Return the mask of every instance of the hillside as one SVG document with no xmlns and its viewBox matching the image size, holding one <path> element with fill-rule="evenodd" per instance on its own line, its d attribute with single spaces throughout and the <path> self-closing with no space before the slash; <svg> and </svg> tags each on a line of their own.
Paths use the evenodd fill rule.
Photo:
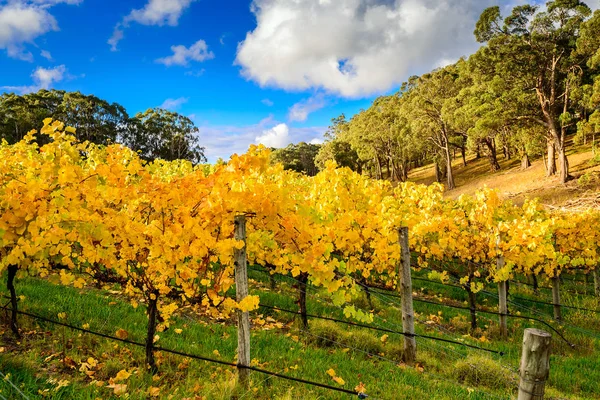
<svg viewBox="0 0 600 400">
<path fill-rule="evenodd" d="M 587 205 L 596 205 L 594 201 L 594 192 L 600 189 L 600 161 L 594 158 L 589 145 L 585 146 L 572 147 L 569 153 L 570 172 L 573 178 L 564 185 L 560 183 L 557 177 L 546 177 L 544 162 L 542 158 L 532 160 L 530 169 L 522 170 L 520 166 L 520 159 L 516 158 L 507 159 L 497 158 L 502 170 L 495 172 L 490 171 L 488 158 L 484 157 L 477 159 L 472 154 L 467 160 L 467 166 L 463 167 L 462 160 L 458 156 L 453 162 L 456 188 L 446 192 L 446 196 L 454 199 L 463 194 L 472 194 L 479 189 L 485 186 L 498 190 L 503 198 L 511 199 L 517 203 L 521 203 L 527 198 L 539 198 L 542 203 L 551 207 L 567 207 L 572 208 L 583 202 Z M 420 183 L 429 184 L 436 181 L 432 164 L 412 170 L 409 174 L 409 180 Z"/>
</svg>

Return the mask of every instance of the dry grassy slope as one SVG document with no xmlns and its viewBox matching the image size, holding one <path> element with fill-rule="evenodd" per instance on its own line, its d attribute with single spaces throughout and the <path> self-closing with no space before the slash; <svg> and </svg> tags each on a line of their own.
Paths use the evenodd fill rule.
<svg viewBox="0 0 600 400">
<path fill-rule="evenodd" d="M 498 159 L 502 169 L 495 173 L 490 171 L 489 162 L 485 156 L 479 159 L 469 158 L 465 168 L 460 157 L 453 162 L 455 178 L 456 189 L 445 192 L 448 198 L 456 198 L 462 194 L 471 194 L 485 186 L 499 190 L 502 197 L 511 199 L 520 205 L 526 198 L 540 198 L 542 203 L 552 207 L 575 207 L 583 203 L 600 207 L 599 191 L 600 187 L 600 163 L 593 161 L 592 153 L 589 146 L 571 147 L 568 156 L 570 167 L 570 174 L 574 177 L 566 185 L 560 184 L 557 177 L 546 177 L 545 165 L 542 159 L 532 160 L 532 166 L 525 170 L 520 170 L 520 159 L 505 160 L 501 155 Z M 435 181 L 433 166 L 428 165 L 411 171 L 409 175 L 409 180 L 425 184 L 429 184 Z"/>
</svg>

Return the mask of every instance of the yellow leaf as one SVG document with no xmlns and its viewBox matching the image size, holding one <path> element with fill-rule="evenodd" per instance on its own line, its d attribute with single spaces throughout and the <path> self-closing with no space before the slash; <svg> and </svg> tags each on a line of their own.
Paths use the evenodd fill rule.
<svg viewBox="0 0 600 400">
<path fill-rule="evenodd" d="M 157 387 L 150 386 L 148 389 L 148 395 L 152 397 L 158 397 L 160 394 L 160 389 L 161 388 Z"/>
<path fill-rule="evenodd" d="M 118 372 L 114 379 L 116 382 L 121 381 L 127 380 L 131 375 L 131 373 L 128 373 L 126 370 L 122 370 Z"/>
<path fill-rule="evenodd" d="M 336 376 L 332 378 L 334 381 L 340 385 L 344 385 L 345 383 L 345 381 L 340 377 Z"/>
<path fill-rule="evenodd" d="M 177 328 L 175 329 L 174 330 L 176 334 L 180 334 L 182 333 L 182 329 Z"/>
<path fill-rule="evenodd" d="M 239 302 L 237 308 L 244 312 L 247 312 L 258 309 L 259 305 L 259 297 L 257 296 L 248 296 Z"/>
<path fill-rule="evenodd" d="M 331 369 L 327 370 L 326 372 L 329 376 L 334 377 L 336 376 L 335 370 Z"/>
</svg>

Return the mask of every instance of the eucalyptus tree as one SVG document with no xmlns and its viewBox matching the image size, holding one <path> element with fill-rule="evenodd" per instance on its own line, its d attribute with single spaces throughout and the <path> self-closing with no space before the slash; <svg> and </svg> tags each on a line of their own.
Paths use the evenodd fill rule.
<svg viewBox="0 0 600 400">
<path fill-rule="evenodd" d="M 76 137 L 80 140 L 87 140 L 99 144 L 106 144 L 114 142 L 122 131 L 127 128 L 128 116 L 124 108 L 116 103 L 111 103 L 92 95 L 85 95 L 79 92 L 68 92 L 57 90 L 48 90 L 42 89 L 37 92 L 20 95 L 13 93 L 5 93 L 0 96 L 0 135 L 10 143 L 14 143 L 22 138 L 24 134 L 33 129 L 39 129 L 43 124 L 43 120 L 49 117 L 59 120 L 70 126 L 77 128 Z M 46 140 L 42 136 L 36 140 Z"/>
<path fill-rule="evenodd" d="M 320 147 L 318 153 L 315 157 L 315 164 L 320 171 L 324 168 L 327 161 L 335 161 L 340 167 L 347 167 L 358 173 L 362 173 L 365 162 L 360 159 L 356 151 L 349 142 L 348 134 L 349 124 L 344 114 L 339 115 L 341 116 L 332 119 L 332 123 L 324 135 L 326 140 Z"/>
<path fill-rule="evenodd" d="M 322 145 L 301 142 L 297 144 L 290 144 L 284 148 L 273 150 L 273 161 L 282 163 L 285 169 L 303 173 L 309 176 L 314 176 L 318 171 L 315 163 L 315 159 Z"/>
<path fill-rule="evenodd" d="M 418 77 L 411 78 L 408 83 L 404 85 L 405 104 L 402 108 L 405 118 L 410 124 L 410 129 L 420 140 L 428 143 L 433 146 L 444 159 L 447 179 L 447 189 L 455 189 L 451 154 L 452 141 L 464 135 L 452 123 L 451 113 L 445 112 L 446 103 L 454 101 L 460 92 L 462 83 L 459 79 L 459 65 L 455 64 Z M 459 63 L 465 62 L 461 60 Z"/>
<path fill-rule="evenodd" d="M 60 108 L 61 120 L 68 125 L 76 128 L 76 136 L 81 141 L 88 140 L 95 143 L 102 144 L 107 144 L 114 143 L 117 139 L 127 128 L 127 124 L 129 117 L 124 107 L 117 103 L 110 103 L 93 95 L 85 95 L 79 92 L 66 92 L 63 96 Z"/>
<path fill-rule="evenodd" d="M 538 111 L 537 115 L 523 115 L 544 126 L 548 142 L 548 175 L 555 174 L 555 150 L 558 154 L 560 181 L 567 182 L 569 175 L 565 136 L 576 124 L 572 95 L 577 78 L 581 75 L 583 59 L 577 56 L 576 43 L 581 25 L 591 13 L 589 7 L 579 0 L 555 0 L 547 3 L 546 8 L 542 10 L 533 5 L 523 5 L 513 8 L 512 13 L 503 20 L 498 6 L 488 8 L 481 14 L 474 33 L 478 42 L 487 43 L 486 52 L 490 65 L 494 67 L 494 75 L 510 77 L 514 81 L 520 83 L 517 90 L 526 91 L 533 91 L 537 97 Z"/>
<path fill-rule="evenodd" d="M 583 82 L 579 87 L 576 93 L 580 106 L 581 120 L 578 124 L 578 140 L 586 144 L 588 138 L 591 138 L 593 151 L 595 152 L 595 140 L 597 135 L 600 134 L 600 10 L 596 10 L 592 17 L 581 26 L 579 38 L 577 40 L 577 52 L 579 56 L 587 60 Z"/>
<path fill-rule="evenodd" d="M 166 160 L 185 159 L 195 164 L 205 162 L 204 148 L 199 145 L 198 129 L 191 119 L 178 113 L 159 108 L 153 108 L 137 114 L 128 122 L 128 127 L 120 139 L 124 144 L 134 150 L 139 152 L 141 157 L 147 160 L 162 159 Z"/>
</svg>

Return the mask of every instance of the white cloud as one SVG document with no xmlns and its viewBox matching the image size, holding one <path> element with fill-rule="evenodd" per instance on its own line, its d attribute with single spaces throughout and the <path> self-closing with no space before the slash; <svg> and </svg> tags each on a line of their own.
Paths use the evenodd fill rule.
<svg viewBox="0 0 600 400">
<path fill-rule="evenodd" d="M 313 144 L 319 145 L 324 143 L 324 140 L 321 138 L 314 138 L 308 143 Z"/>
<path fill-rule="evenodd" d="M 50 61 L 52 61 L 52 56 L 50 52 L 46 50 L 42 50 L 40 55 Z"/>
<path fill-rule="evenodd" d="M 185 97 L 181 97 L 176 99 L 169 98 L 164 101 L 159 107 L 160 108 L 171 110 L 175 110 L 179 108 L 182 105 L 188 102 L 189 98 Z"/>
<path fill-rule="evenodd" d="M 143 25 L 152 26 L 177 26 L 180 18 L 184 12 L 191 4 L 194 0 L 149 0 L 142 9 L 134 9 L 117 24 L 114 29 L 111 38 L 107 41 L 111 46 L 111 51 L 116 51 L 119 41 L 123 39 L 124 35 L 124 28 L 128 27 L 131 22 L 135 22 Z"/>
<path fill-rule="evenodd" d="M 204 69 L 199 69 L 201 70 L 191 71 L 187 71 L 186 70 L 185 75 L 195 77 L 201 77 L 207 71 Z"/>
<path fill-rule="evenodd" d="M 288 120 L 292 122 L 294 121 L 303 122 L 308 118 L 309 114 L 325 107 L 327 103 L 323 95 L 319 94 L 306 99 L 305 99 L 295 104 L 289 109 L 288 116 Z"/>
<path fill-rule="evenodd" d="M 53 68 L 47 68 L 39 67 L 31 74 L 34 84 L 27 86 L 4 86 L 3 89 L 17 92 L 24 94 L 34 92 L 43 89 L 51 89 L 55 83 L 63 81 L 65 78 L 69 77 L 65 65 L 61 65 Z"/>
<path fill-rule="evenodd" d="M 245 153 L 251 144 L 256 144 L 261 141 L 260 138 L 270 131 L 281 124 L 270 116 L 253 125 L 237 126 L 217 126 L 204 123 L 204 125 L 195 114 L 193 119 L 199 128 L 199 134 L 200 144 L 206 148 L 205 154 L 210 162 L 215 162 L 218 158 L 222 158 L 226 160 L 234 153 L 241 154 Z M 309 142 L 315 138 L 322 137 L 327 128 L 318 126 L 298 128 L 286 125 L 288 141 L 284 146 L 290 143 Z M 266 145 L 271 145 L 271 143 L 266 143 L 262 142 Z"/>
<path fill-rule="evenodd" d="M 194 0 L 151 0 L 141 9 L 135 9 L 123 20 L 126 22 L 134 21 L 144 25 L 156 25 L 161 26 L 165 25 L 176 26 L 181 16 Z"/>
<path fill-rule="evenodd" d="M 112 35 L 107 42 L 111 47 L 111 51 L 117 51 L 118 49 L 118 44 L 124 37 L 124 33 L 123 29 L 122 24 L 118 23 L 115 27 Z"/>
<path fill-rule="evenodd" d="M 408 74 L 429 70 L 443 60 L 452 60 L 473 52 L 478 46 L 473 35 L 475 24 L 481 12 L 488 6 L 499 4 L 505 7 L 519 0 L 348 0 L 342 1 L 320 0 L 254 0 L 251 8 L 256 17 L 257 25 L 239 45 L 236 60 L 244 77 L 261 85 L 292 90 L 320 89 L 346 97 L 355 98 L 387 91 L 407 78 Z"/>
<path fill-rule="evenodd" d="M 274 102 L 267 98 L 266 98 L 262 100 L 261 99 L 261 103 L 269 107 L 272 107 L 274 104 Z"/>
<path fill-rule="evenodd" d="M 208 50 L 208 46 L 204 40 L 199 40 L 187 49 L 184 45 L 177 45 L 171 46 L 171 48 L 173 55 L 155 60 L 157 62 L 169 66 L 175 65 L 188 66 L 190 61 L 202 62 L 214 58 L 214 54 Z"/>
<path fill-rule="evenodd" d="M 63 3 L 71 5 L 77 5 L 81 4 L 84 0 L 33 0 L 32 3 L 34 3 L 42 5 L 54 5 Z"/>
<path fill-rule="evenodd" d="M 23 47 L 24 44 L 32 42 L 38 37 L 48 32 L 58 30 L 58 25 L 55 19 L 48 11 L 45 7 L 38 6 L 19 2 L 9 2 L 8 4 L 0 5 L 0 49 L 5 49 L 9 57 L 15 58 L 27 61 L 33 61 L 33 55 Z"/>
<path fill-rule="evenodd" d="M 268 147 L 281 148 L 291 143 L 289 133 L 289 128 L 286 123 L 282 123 L 277 125 L 270 129 L 263 131 L 263 133 L 255 138 L 256 143 L 264 145 Z"/>
</svg>

